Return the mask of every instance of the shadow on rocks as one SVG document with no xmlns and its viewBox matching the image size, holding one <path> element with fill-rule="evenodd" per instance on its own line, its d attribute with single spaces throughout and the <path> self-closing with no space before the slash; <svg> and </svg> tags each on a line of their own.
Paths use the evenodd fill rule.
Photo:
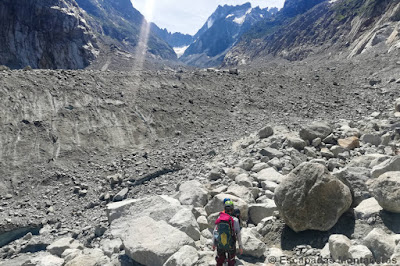
<svg viewBox="0 0 400 266">
<path fill-rule="evenodd" d="M 354 232 L 355 228 L 355 220 L 353 212 L 345 212 L 340 218 L 334 227 L 327 231 L 326 232 L 313 230 L 309 230 L 297 233 L 290 228 L 286 225 L 283 230 L 281 236 L 281 244 L 282 250 L 293 250 L 296 246 L 301 245 L 309 245 L 314 248 L 322 249 L 328 241 L 330 235 L 335 234 L 341 234 L 345 235 L 350 238 Z"/>
<path fill-rule="evenodd" d="M 400 215 L 399 213 L 395 213 L 389 212 L 383 210 L 383 211 L 380 212 L 380 216 L 384 224 L 388 229 L 397 234 L 400 234 Z"/>
</svg>

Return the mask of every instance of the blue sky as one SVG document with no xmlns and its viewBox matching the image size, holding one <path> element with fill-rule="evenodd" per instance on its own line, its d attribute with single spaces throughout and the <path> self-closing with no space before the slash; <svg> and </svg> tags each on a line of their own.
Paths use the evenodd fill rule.
<svg viewBox="0 0 400 266">
<path fill-rule="evenodd" d="M 269 7 L 277 7 L 281 8 L 283 6 L 284 0 L 227 0 L 131 0 L 134 7 L 140 11 L 145 16 L 147 20 L 155 23 L 162 28 L 166 28 L 171 32 L 177 32 L 188 33 L 194 35 L 206 21 L 209 16 L 214 12 L 218 5 L 222 5 L 226 4 L 231 5 L 236 5 L 250 2 L 253 7 L 258 6 L 262 8 Z"/>
</svg>

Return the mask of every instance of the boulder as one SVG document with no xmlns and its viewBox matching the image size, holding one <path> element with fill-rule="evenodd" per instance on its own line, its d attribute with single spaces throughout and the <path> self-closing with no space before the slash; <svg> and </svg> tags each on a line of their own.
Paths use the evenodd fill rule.
<svg viewBox="0 0 400 266">
<path fill-rule="evenodd" d="M 61 257 L 61 254 L 67 249 L 83 249 L 83 245 L 82 245 L 77 241 L 74 239 L 70 237 L 65 237 L 57 240 L 50 245 L 46 248 L 48 252 L 59 257 Z"/>
<path fill-rule="evenodd" d="M 260 139 L 267 138 L 273 135 L 274 133 L 273 128 L 269 126 L 267 126 L 265 127 L 260 130 L 259 129 L 258 135 Z"/>
<path fill-rule="evenodd" d="M 110 259 L 106 256 L 104 254 L 101 249 L 85 249 L 82 253 L 66 263 L 65 266 L 83 266 L 81 265 L 90 266 L 105 265 L 109 265 L 110 261 Z"/>
<path fill-rule="evenodd" d="M 129 191 L 129 189 L 128 188 L 124 188 L 113 197 L 113 201 L 116 202 L 121 201 L 126 198 Z"/>
<path fill-rule="evenodd" d="M 31 265 L 38 266 L 63 266 L 64 264 L 64 259 L 60 258 L 56 256 L 44 253 L 41 253 L 41 254 L 33 258 L 26 261 L 23 265 L 27 265 L 27 266 Z"/>
<path fill-rule="evenodd" d="M 241 199 L 250 204 L 251 203 L 255 203 L 255 198 L 256 198 L 251 189 L 247 187 L 238 185 L 236 184 L 232 184 L 234 185 L 229 186 L 227 192 L 226 190 L 226 194 L 234 195 L 235 196 Z"/>
<path fill-rule="evenodd" d="M 185 233 L 195 241 L 200 240 L 200 229 L 198 224 L 191 210 L 189 209 L 184 208 L 177 212 L 168 222 L 171 225 Z"/>
<path fill-rule="evenodd" d="M 333 173 L 333 175 L 339 179 L 345 184 L 349 187 L 352 194 L 353 200 L 353 206 L 357 206 L 363 200 L 372 197 L 366 184 L 370 176 L 370 170 L 366 168 L 360 167 L 347 167 Z"/>
<path fill-rule="evenodd" d="M 267 163 L 263 162 L 259 163 L 256 163 L 251 170 L 252 171 L 257 173 L 264 169 L 269 168 L 269 165 Z"/>
<path fill-rule="evenodd" d="M 371 250 L 374 256 L 375 260 L 384 261 L 385 261 L 389 260 L 393 253 L 396 246 L 395 240 L 393 236 L 391 235 L 386 234 L 382 229 L 378 228 L 374 228 L 364 239 L 364 243 L 366 247 L 367 246 L 369 250 Z"/>
<path fill-rule="evenodd" d="M 219 168 L 215 168 L 211 170 L 208 176 L 208 179 L 211 181 L 215 181 L 219 179 L 222 179 L 224 174 L 224 170 Z"/>
<path fill-rule="evenodd" d="M 178 251 L 182 247 L 186 245 L 194 246 L 194 241 L 186 234 L 170 225 L 163 220 L 157 221 L 147 216 L 143 216 L 136 219 L 126 219 L 126 217 L 121 218 L 111 224 L 111 233 L 116 238 L 121 238 L 126 254 L 135 261 L 144 265 L 162 266 L 168 259 L 172 255 Z"/>
<path fill-rule="evenodd" d="M 250 205 L 249 208 L 249 217 L 252 222 L 256 225 L 261 222 L 261 220 L 267 217 L 272 216 L 275 210 L 276 212 L 277 208 L 274 201 L 270 199 L 268 199 L 265 203 L 255 204 Z"/>
<path fill-rule="evenodd" d="M 387 156 L 380 154 L 368 154 L 366 155 L 365 155 L 353 158 L 347 166 L 350 167 L 358 167 L 371 168 L 371 163 L 374 161 L 379 160 L 383 160 L 383 161 L 387 159 Z"/>
<path fill-rule="evenodd" d="M 339 139 L 338 141 L 338 145 L 343 148 L 348 150 L 352 150 L 356 148 L 360 147 L 359 137 L 354 136 L 352 137 L 351 137 L 343 139 Z"/>
<path fill-rule="evenodd" d="M 238 167 L 234 167 L 236 168 L 225 168 L 224 170 L 226 174 L 230 179 L 234 180 L 236 176 L 245 172 L 244 170 Z"/>
<path fill-rule="evenodd" d="M 348 210 L 352 202 L 352 196 L 349 188 L 338 179 L 330 174 L 326 167 L 317 163 L 303 163 L 292 171 L 282 182 L 275 191 L 275 202 L 281 216 L 289 227 L 297 232 L 311 229 L 312 230 L 326 231 L 332 228 L 344 212 Z"/>
<path fill-rule="evenodd" d="M 108 218 L 110 224 L 115 220 L 121 217 L 126 216 L 130 216 L 132 219 L 144 216 L 148 216 L 156 220 L 160 220 L 169 221 L 177 212 L 183 208 L 183 207 L 178 200 L 168 196 L 155 196 L 138 199 L 132 199 L 126 200 L 119 202 L 113 203 L 109 203 L 106 210 Z"/>
<path fill-rule="evenodd" d="M 387 211 L 396 213 L 400 213 L 400 171 L 395 172 L 387 172 L 379 177 L 379 178 L 372 183 L 371 187 L 373 195 L 383 209 Z"/>
<path fill-rule="evenodd" d="M 332 257 L 336 262 L 338 260 L 343 261 L 349 258 L 349 252 L 348 252 L 351 245 L 351 240 L 344 235 L 334 234 L 329 237 L 329 250 Z"/>
<path fill-rule="evenodd" d="M 248 174 L 241 174 L 237 176 L 236 175 L 235 181 L 238 185 L 248 187 L 252 187 L 252 181 L 249 176 Z"/>
<path fill-rule="evenodd" d="M 373 216 L 375 216 L 379 214 L 382 209 L 382 208 L 376 200 L 376 199 L 372 197 L 373 198 L 366 199 L 361 202 L 354 210 L 355 217 L 358 219 L 367 219 Z"/>
<path fill-rule="evenodd" d="M 187 246 L 180 247 L 179 251 L 174 254 L 167 260 L 163 266 L 191 266 L 196 264 L 196 263 L 199 259 L 199 255 L 197 251 L 194 247 L 185 245 Z"/>
<path fill-rule="evenodd" d="M 400 171 L 400 155 L 398 155 L 386 160 L 380 164 L 373 167 L 371 173 L 372 177 L 377 178 L 381 175 L 387 172 L 392 171 Z"/>
<path fill-rule="evenodd" d="M 235 208 L 239 208 L 241 212 L 241 216 L 243 221 L 247 221 L 248 219 L 248 203 L 247 203 L 242 199 L 230 194 L 220 194 L 216 196 L 211 200 L 209 202 L 205 207 L 205 209 L 208 215 L 216 213 L 218 213 L 224 210 L 223 200 L 226 198 L 230 198 L 234 203 Z M 210 223 L 210 219 L 208 219 L 209 221 Z"/>
<path fill-rule="evenodd" d="M 256 180 L 261 183 L 263 181 L 270 181 L 280 184 L 283 179 L 284 176 L 271 167 L 271 168 L 264 169 L 255 175 Z"/>
<path fill-rule="evenodd" d="M 270 181 L 263 181 L 262 180 L 261 185 L 264 190 L 268 190 L 274 192 L 275 190 L 278 186 L 278 184 L 274 182 Z"/>
<path fill-rule="evenodd" d="M 251 256 L 257 258 L 261 258 L 263 255 L 266 249 L 266 247 L 265 243 L 258 239 L 262 237 L 258 232 L 257 232 L 255 228 L 242 228 L 241 233 L 242 240 L 243 246 L 243 255 Z"/>
<path fill-rule="evenodd" d="M 228 186 L 222 185 L 216 188 L 211 191 L 210 192 L 210 196 L 213 197 L 218 194 L 220 194 L 226 192 L 228 188 Z"/>
<path fill-rule="evenodd" d="M 349 258 L 356 260 L 356 259 L 360 261 L 372 261 L 373 259 L 373 255 L 371 251 L 366 246 L 362 245 L 354 245 L 350 247 L 348 251 L 349 255 Z"/>
<path fill-rule="evenodd" d="M 246 171 L 250 171 L 254 165 L 254 160 L 250 158 L 249 158 L 239 163 L 238 167 L 239 167 Z"/>
<path fill-rule="evenodd" d="M 379 146 L 381 143 L 381 134 L 379 133 L 368 133 L 370 134 L 365 134 L 361 136 L 361 141 L 364 143 L 368 143 L 372 145 Z"/>
<path fill-rule="evenodd" d="M 197 222 L 199 226 L 200 231 L 204 231 L 203 230 L 208 228 L 208 222 L 207 217 L 203 216 L 199 216 L 196 221 L 197 221 Z"/>
<path fill-rule="evenodd" d="M 330 135 L 332 131 L 331 127 L 328 124 L 324 123 L 318 122 L 302 128 L 299 133 L 300 137 L 304 140 L 312 142 L 314 139 L 318 138 L 323 139 Z"/>
<path fill-rule="evenodd" d="M 122 242 L 119 238 L 117 239 L 103 239 L 100 243 L 101 249 L 103 250 L 104 254 L 110 257 L 113 255 L 111 254 L 118 254 L 120 251 L 122 247 Z"/>
<path fill-rule="evenodd" d="M 287 140 L 289 148 L 290 147 L 292 147 L 300 151 L 301 150 L 303 150 L 306 146 L 307 144 L 303 139 L 295 137 L 289 137 Z"/>
<path fill-rule="evenodd" d="M 269 147 L 267 147 L 262 149 L 258 152 L 263 156 L 265 156 L 271 159 L 274 158 L 279 158 L 284 156 L 284 153 L 276 149 Z"/>
<path fill-rule="evenodd" d="M 192 205 L 195 207 L 203 207 L 207 204 L 208 196 L 208 192 L 200 182 L 196 180 L 192 180 L 183 183 L 179 186 L 179 190 L 178 199 L 182 205 Z"/>
</svg>

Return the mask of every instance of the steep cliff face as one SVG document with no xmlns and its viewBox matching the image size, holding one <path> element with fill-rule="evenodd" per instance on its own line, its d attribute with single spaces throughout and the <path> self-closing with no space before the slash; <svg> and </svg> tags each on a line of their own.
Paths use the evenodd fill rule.
<svg viewBox="0 0 400 266">
<path fill-rule="evenodd" d="M 329 54 L 333 56 L 352 57 L 375 48 L 387 52 L 400 48 L 399 32 L 400 28 L 400 0 L 387 1 L 367 0 L 339 0 L 337 1 L 325 1 L 294 17 L 285 14 L 293 14 L 285 10 L 288 4 L 277 14 L 276 19 L 263 22 L 252 29 L 247 36 L 228 53 L 224 60 L 224 65 L 237 65 L 246 64 L 256 59 L 271 56 L 277 56 L 292 60 L 301 60 L 311 55 L 318 54 Z"/>
<path fill-rule="evenodd" d="M 141 40 L 140 39 L 141 30 L 148 27 L 149 35 L 148 33 L 147 51 L 151 54 L 161 59 L 176 59 L 176 55 L 172 48 L 162 39 L 157 36 L 142 14 L 132 6 L 131 0 L 103 0 L 99 1 L 95 0 L 76 0 L 79 6 L 86 12 L 88 21 L 90 25 L 102 40 L 104 42 L 109 44 L 110 42 L 123 50 L 131 53 L 135 53 L 137 46 Z M 111 38 L 111 40 L 107 40 L 106 38 Z"/>
<path fill-rule="evenodd" d="M 22 68 L 29 65 L 34 68 L 46 68 L 55 69 L 59 68 L 68 69 L 78 69 L 83 68 L 89 64 L 91 60 L 95 59 L 97 53 L 96 48 L 96 39 L 86 22 L 83 18 L 79 8 L 74 0 L 2 0 L 0 3 L 0 65 L 6 65 L 12 68 Z"/>
</svg>

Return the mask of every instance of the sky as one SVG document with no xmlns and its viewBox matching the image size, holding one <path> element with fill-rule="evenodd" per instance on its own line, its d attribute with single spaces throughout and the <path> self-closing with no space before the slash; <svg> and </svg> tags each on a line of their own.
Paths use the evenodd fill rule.
<svg viewBox="0 0 400 266">
<path fill-rule="evenodd" d="M 193 35 L 198 31 L 207 20 L 210 15 L 215 11 L 218 6 L 226 4 L 231 5 L 239 5 L 248 2 L 252 3 L 252 7 L 260 6 L 261 8 L 270 7 L 283 7 L 284 0 L 131 0 L 134 7 L 140 11 L 145 16 L 147 20 L 156 23 L 161 28 L 167 28 L 168 31 L 186 33 Z"/>
</svg>

